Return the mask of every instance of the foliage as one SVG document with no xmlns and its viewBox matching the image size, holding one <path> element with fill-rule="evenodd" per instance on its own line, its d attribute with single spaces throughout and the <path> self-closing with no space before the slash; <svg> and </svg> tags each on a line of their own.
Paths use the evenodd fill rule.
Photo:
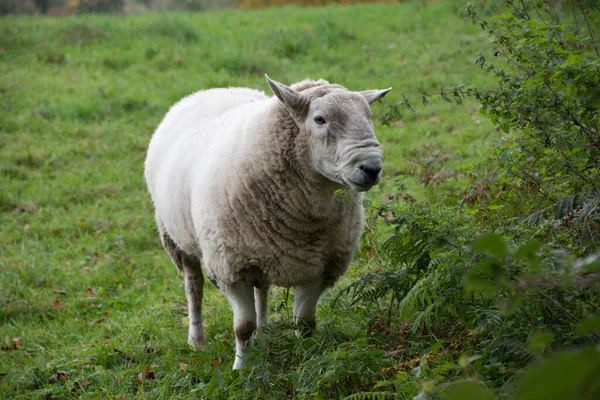
<svg viewBox="0 0 600 400">
<path fill-rule="evenodd" d="M 494 39 L 494 55 L 500 58 L 501 66 L 495 66 L 481 53 L 474 62 L 496 76 L 497 85 L 494 89 L 478 93 L 485 113 L 504 130 L 514 129 L 513 135 L 506 135 L 496 146 L 498 169 L 495 184 L 508 188 L 500 190 L 498 198 L 505 202 L 518 203 L 518 214 L 531 214 L 530 221 L 539 222 L 541 217 L 551 217 L 560 221 L 582 252 L 597 250 L 600 233 L 598 199 L 598 189 L 600 162 L 600 126 L 598 122 L 600 111 L 600 57 L 593 28 L 600 10 L 595 2 L 581 1 L 572 5 L 576 20 L 565 24 L 549 1 L 523 8 L 507 3 L 513 9 L 487 21 L 481 19 L 473 7 L 468 8 L 469 19 L 479 23 Z"/>
<path fill-rule="evenodd" d="M 597 290 L 600 279 L 598 258 L 600 197 L 598 190 L 600 159 L 598 114 L 600 106 L 600 61 L 594 29 L 599 10 L 595 2 L 576 2 L 566 10 L 558 10 L 555 2 L 483 2 L 479 9 L 472 5 L 467 8 L 467 18 L 478 23 L 493 39 L 493 57 L 499 57 L 498 65 L 491 65 L 489 57 L 481 53 L 474 60 L 475 65 L 494 76 L 497 84 L 489 89 L 463 84 L 449 88 L 440 87 L 437 93 L 423 91 L 417 96 L 404 96 L 380 116 L 383 124 L 392 124 L 407 113 L 416 113 L 414 103 L 419 98 L 425 107 L 435 99 L 460 105 L 471 97 L 482 103 L 481 110 L 505 135 L 493 141 L 492 157 L 484 156 L 464 171 L 473 184 L 464 192 L 460 210 L 451 204 L 407 204 L 377 207 L 386 222 L 398 225 L 382 247 L 397 248 L 397 252 L 380 252 L 389 268 L 366 276 L 348 287 L 345 292 L 356 302 L 379 304 L 383 299 L 390 299 L 390 305 L 400 305 L 398 315 L 439 338 L 449 320 L 468 330 L 475 339 L 474 350 L 479 354 L 476 368 L 483 378 L 505 393 L 516 393 L 516 398 L 547 398 L 531 383 L 543 375 L 560 374 L 559 362 L 548 362 L 526 374 L 521 383 L 515 381 L 512 371 L 524 368 L 534 359 L 568 347 L 600 342 L 598 327 L 577 335 L 577 326 L 594 325 L 600 308 Z M 569 374 L 554 380 L 564 391 L 553 386 L 547 390 L 558 398 L 594 398 L 598 392 L 592 377 L 598 378 L 598 369 L 583 362 L 598 356 L 592 346 L 556 357 L 574 364 Z M 422 274 L 404 274 L 414 270 L 414 257 L 426 259 L 433 268 L 417 270 Z M 409 213 L 419 228 L 403 219 L 399 222 L 389 216 L 400 211 Z M 477 388 L 464 391 L 463 398 L 476 396 Z M 445 243 L 438 240 L 449 237 L 446 232 L 455 232 Z M 435 387 L 440 389 L 446 384 L 438 381 Z"/>
<path fill-rule="evenodd" d="M 25 14 L 34 13 L 37 8 L 37 4 L 32 0 L 0 0 L 0 15 L 11 14 Z"/>
<path fill-rule="evenodd" d="M 118 13 L 122 11 L 125 4 L 124 0 L 74 0 L 71 5 L 78 13 L 87 13 L 91 12 L 102 13 Z"/>
</svg>

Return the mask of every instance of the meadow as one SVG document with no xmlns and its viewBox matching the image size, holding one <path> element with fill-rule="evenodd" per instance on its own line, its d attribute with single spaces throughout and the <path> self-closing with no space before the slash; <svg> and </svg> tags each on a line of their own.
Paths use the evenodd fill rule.
<svg viewBox="0 0 600 400">
<path fill-rule="evenodd" d="M 406 96 L 418 104 L 423 91 L 434 93 L 463 83 L 485 88 L 493 78 L 471 63 L 476 53 L 490 51 L 486 32 L 463 21 L 463 2 L 445 1 L 301 8 L 289 7 L 250 11 L 230 10 L 197 14 L 159 13 L 134 16 L 2 17 L 0 24 L 0 398 L 343 398 L 394 383 L 400 399 L 417 395 L 434 376 L 424 379 L 427 359 L 439 367 L 435 373 L 444 377 L 460 376 L 465 357 L 472 355 L 469 330 L 449 329 L 445 338 L 401 325 L 392 331 L 369 318 L 369 309 L 338 293 L 353 282 L 380 267 L 372 246 L 391 230 L 382 218 L 374 222 L 349 273 L 322 300 L 318 314 L 319 328 L 312 338 L 301 340 L 294 337 L 290 307 L 294 292 L 278 288 L 271 294 L 270 324 L 254 337 L 253 368 L 231 372 L 234 342 L 231 311 L 224 297 L 208 282 L 205 291 L 205 324 L 209 345 L 201 351 L 191 350 L 186 343 L 187 321 L 183 281 L 161 247 L 154 224 L 152 205 L 143 180 L 144 154 L 154 129 L 172 104 L 190 93 L 211 87 L 244 86 L 268 91 L 264 73 L 287 85 L 305 78 L 323 78 L 354 90 L 394 87 L 383 104 L 372 105 L 376 130 L 385 152 L 383 181 L 366 196 L 373 204 L 408 201 L 459 207 L 469 184 L 463 173 L 501 134 L 472 101 L 459 105 L 439 101 L 402 112 L 402 117 L 386 127 L 378 121 L 388 106 Z"/>
</svg>

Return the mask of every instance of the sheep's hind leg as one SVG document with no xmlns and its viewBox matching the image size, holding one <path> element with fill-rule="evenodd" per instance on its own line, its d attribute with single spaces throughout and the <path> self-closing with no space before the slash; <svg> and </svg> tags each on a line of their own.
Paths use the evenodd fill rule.
<svg viewBox="0 0 600 400">
<path fill-rule="evenodd" d="M 200 260 L 195 256 L 186 253 L 179 248 L 164 229 L 161 229 L 161 237 L 163 245 L 169 255 L 184 277 L 185 287 L 185 292 L 188 304 L 189 327 L 188 340 L 188 344 L 197 349 L 202 347 L 207 343 L 203 327 L 202 312 L 202 305 L 204 278 L 201 268 Z"/>
<path fill-rule="evenodd" d="M 256 315 L 253 285 L 241 281 L 232 286 L 222 293 L 227 297 L 233 310 L 234 318 L 234 331 L 236 339 L 236 349 L 235 360 L 233 365 L 233 369 L 239 369 L 245 367 L 247 360 L 247 354 L 246 350 L 248 342 L 256 328 Z"/>
<path fill-rule="evenodd" d="M 203 274 L 200 268 L 200 262 L 197 263 L 198 268 L 185 266 L 184 267 L 185 290 L 188 303 L 189 323 L 188 344 L 197 349 L 203 347 L 207 342 L 203 327 L 202 310 L 202 304 L 204 280 Z"/>
<path fill-rule="evenodd" d="M 316 312 L 318 301 L 320 297 L 326 288 L 326 284 L 322 279 L 312 284 L 296 286 L 294 304 L 294 319 L 297 325 L 296 335 L 299 337 L 303 337 L 309 335 L 316 326 Z"/>
<path fill-rule="evenodd" d="M 266 324 L 268 319 L 268 306 L 270 286 L 269 285 L 259 288 L 254 288 L 255 307 L 257 318 L 257 325 L 260 326 Z"/>
</svg>

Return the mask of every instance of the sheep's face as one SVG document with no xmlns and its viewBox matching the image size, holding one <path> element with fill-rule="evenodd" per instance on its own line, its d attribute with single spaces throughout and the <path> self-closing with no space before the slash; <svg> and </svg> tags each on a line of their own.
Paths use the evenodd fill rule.
<svg viewBox="0 0 600 400">
<path fill-rule="evenodd" d="M 310 161 L 315 172 L 333 182 L 357 191 L 365 191 L 380 182 L 383 152 L 374 132 L 369 104 L 382 97 L 392 89 L 361 92 L 351 92 L 339 86 L 330 87 L 322 96 L 306 96 L 301 92 L 267 79 L 276 96 L 288 107 L 301 129 L 309 135 Z"/>
<path fill-rule="evenodd" d="M 317 98 L 311 102 L 304 123 L 305 130 L 310 134 L 311 154 L 313 168 L 320 174 L 332 181 L 341 184 L 357 191 L 366 191 L 379 182 L 381 175 L 383 153 L 380 145 L 375 136 L 372 123 L 370 119 L 371 113 L 368 102 L 361 94 L 339 90 L 335 90 L 323 97 Z"/>
</svg>

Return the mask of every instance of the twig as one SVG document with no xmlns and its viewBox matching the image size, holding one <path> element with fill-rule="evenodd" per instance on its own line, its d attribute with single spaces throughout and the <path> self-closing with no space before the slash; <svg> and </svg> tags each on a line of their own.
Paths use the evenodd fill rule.
<svg viewBox="0 0 600 400">
<path fill-rule="evenodd" d="M 580 1 L 576 1 L 576 2 L 580 9 L 587 26 L 590 36 L 593 46 L 596 52 L 597 56 L 600 56 L 600 53 L 597 46 L 596 45 L 592 30 L 589 23 L 586 12 L 584 11 Z"/>
</svg>

